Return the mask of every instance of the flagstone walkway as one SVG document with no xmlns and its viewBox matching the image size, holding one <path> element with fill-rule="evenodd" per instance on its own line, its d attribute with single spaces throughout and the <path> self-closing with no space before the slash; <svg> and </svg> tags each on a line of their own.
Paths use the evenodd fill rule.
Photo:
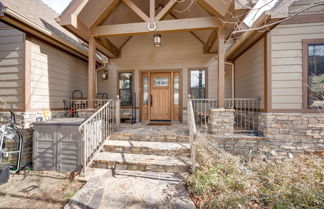
<svg viewBox="0 0 324 209">
<path fill-rule="evenodd" d="M 89 179 L 85 185 L 72 199 L 64 208 L 67 209 L 78 209 L 82 208 L 93 209 L 172 209 L 194 209 L 196 208 L 183 184 L 182 177 L 176 174 L 159 172 L 151 172 L 129 171 L 105 169 L 91 168 L 87 174 Z"/>
</svg>

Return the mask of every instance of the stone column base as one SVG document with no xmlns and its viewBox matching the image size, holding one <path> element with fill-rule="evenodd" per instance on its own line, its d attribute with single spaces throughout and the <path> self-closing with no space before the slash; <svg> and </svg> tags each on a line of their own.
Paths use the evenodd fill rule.
<svg viewBox="0 0 324 209">
<path fill-rule="evenodd" d="M 231 109 L 219 108 L 215 109 L 211 109 L 209 113 L 209 121 L 208 125 L 209 133 L 210 133 L 216 136 L 229 136 L 234 134 L 234 114 L 235 110 Z"/>
</svg>

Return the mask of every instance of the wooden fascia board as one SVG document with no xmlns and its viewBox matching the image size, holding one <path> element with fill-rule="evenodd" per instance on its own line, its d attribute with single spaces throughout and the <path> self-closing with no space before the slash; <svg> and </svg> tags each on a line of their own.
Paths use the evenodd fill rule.
<svg viewBox="0 0 324 209">
<path fill-rule="evenodd" d="M 242 42 L 241 42 L 240 46 L 234 52 L 228 56 L 225 57 L 228 59 L 233 60 L 240 56 L 243 53 L 248 49 L 255 43 L 261 39 L 264 35 L 265 34 L 272 30 L 272 29 L 278 25 L 279 24 L 277 24 L 270 26 L 268 30 L 258 31 L 253 31 L 253 33 L 248 36 L 250 37 L 244 40 L 246 41 Z M 270 24 L 274 23 L 278 21 L 278 19 L 271 19 L 266 23 Z"/>
<path fill-rule="evenodd" d="M 71 23 L 72 25 L 77 27 L 77 25 L 79 21 L 78 17 L 83 8 L 84 8 L 89 1 L 90 0 L 83 0 L 81 4 L 75 9 L 71 15 Z"/>
<path fill-rule="evenodd" d="M 170 0 L 163 8 L 158 14 L 155 19 L 157 20 L 155 21 L 159 21 L 161 20 L 175 7 L 178 2 L 174 0 Z"/>
<path fill-rule="evenodd" d="M 147 22 L 151 21 L 150 20 L 150 17 L 149 17 L 138 7 L 130 0 L 123 0 L 123 4 L 124 2 L 126 6 L 130 9 L 143 20 Z"/>
<path fill-rule="evenodd" d="M 256 33 L 259 32 L 256 30 L 252 30 L 250 31 L 244 32 L 241 36 L 229 49 L 226 53 L 226 58 L 231 59 L 232 59 L 234 53 L 236 53 L 238 49 L 239 48 L 249 39 Z M 262 25 L 269 17 L 269 15 L 268 15 L 264 12 L 250 28 L 256 28 Z"/>
<path fill-rule="evenodd" d="M 160 32 L 158 33 L 169 32 L 189 31 L 202 30 L 208 30 L 217 28 L 220 26 L 218 18 L 212 17 L 205 17 L 201 18 L 190 18 L 186 19 L 168 20 L 155 22 L 157 27 L 155 31 L 148 31 L 148 22 L 139 23 L 121 24 L 113 25 L 97 26 L 93 28 L 92 33 L 95 37 L 123 36 L 128 36 L 149 33 L 155 33 Z"/>
<path fill-rule="evenodd" d="M 215 16 L 225 16 L 231 3 L 231 1 L 217 0 L 198 0 L 198 2 L 201 6 L 203 8 L 209 13 Z"/>
<path fill-rule="evenodd" d="M 105 9 L 94 22 L 89 28 L 92 28 L 102 24 L 109 16 L 114 10 L 115 9 L 119 6 L 122 0 L 112 0 L 109 4 L 105 5 L 106 8 Z"/>
<path fill-rule="evenodd" d="M 6 9 L 5 14 L 7 15 L 0 17 L 0 20 L 2 20 L 7 23 L 24 31 L 32 34 L 54 45 L 58 46 L 66 51 L 67 51 L 85 60 L 87 60 L 87 56 L 88 56 L 87 50 L 81 48 L 73 44 L 59 36 L 46 29 L 34 24 L 35 25 L 30 25 L 34 23 L 29 23 L 28 20 L 22 19 L 23 17 L 21 17 L 17 14 L 16 14 L 11 10 L 7 8 Z"/>
<path fill-rule="evenodd" d="M 62 13 L 58 18 L 61 25 L 68 25 L 72 23 L 71 18 L 71 16 L 77 8 L 79 8 L 83 1 L 84 0 L 73 0 L 68 6 Z"/>
<path fill-rule="evenodd" d="M 155 0 L 150 0 L 150 21 L 155 21 L 156 11 L 156 4 Z"/>
</svg>

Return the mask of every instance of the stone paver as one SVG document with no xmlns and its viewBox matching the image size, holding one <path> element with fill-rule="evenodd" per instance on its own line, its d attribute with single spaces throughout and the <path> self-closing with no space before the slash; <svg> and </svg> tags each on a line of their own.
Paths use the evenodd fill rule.
<svg viewBox="0 0 324 209">
<path fill-rule="evenodd" d="M 190 160 L 188 157 L 177 157 L 154 155 L 132 154 L 125 153 L 121 153 L 101 152 L 95 157 L 94 162 L 94 167 L 99 168 L 112 168 L 116 165 L 116 169 L 138 170 L 143 171 L 156 171 L 177 172 L 184 172 L 188 171 Z"/>
<path fill-rule="evenodd" d="M 122 124 L 121 127 L 120 134 L 140 134 L 147 135 L 145 134 L 156 135 L 171 135 L 188 136 L 188 129 L 186 124 L 182 123 L 171 123 L 173 124 L 169 126 L 153 125 L 148 125 L 144 123 L 137 123 L 135 124 Z"/>
<path fill-rule="evenodd" d="M 104 151 L 109 152 L 129 153 L 136 154 L 154 155 L 171 156 L 190 156 L 190 144 L 188 143 L 181 143 L 163 142 L 141 141 L 133 141 L 111 140 L 107 140 L 104 145 Z"/>
<path fill-rule="evenodd" d="M 165 173 L 130 171 L 115 171 L 107 169 L 90 169 L 87 176 L 88 180 L 86 184 L 72 199 L 64 208 L 69 209 L 91 208 L 94 209 L 137 209 L 194 209 L 196 208 L 182 182 L 182 177 L 172 173 Z"/>
</svg>

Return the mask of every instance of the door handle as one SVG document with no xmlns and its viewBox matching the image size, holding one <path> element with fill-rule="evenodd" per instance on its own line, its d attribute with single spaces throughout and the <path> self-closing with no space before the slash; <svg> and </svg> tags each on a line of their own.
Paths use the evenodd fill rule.
<svg viewBox="0 0 324 209">
<path fill-rule="evenodd" d="M 153 104 L 153 98 L 151 94 L 150 96 L 150 106 L 154 105 Z"/>
</svg>

